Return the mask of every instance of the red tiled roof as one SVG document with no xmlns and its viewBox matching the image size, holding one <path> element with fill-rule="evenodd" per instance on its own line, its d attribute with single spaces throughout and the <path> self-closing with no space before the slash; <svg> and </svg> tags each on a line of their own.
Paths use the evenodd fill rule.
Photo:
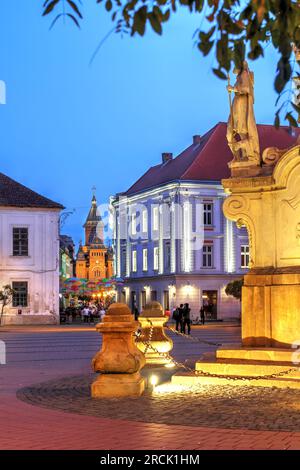
<svg viewBox="0 0 300 470">
<path fill-rule="evenodd" d="M 22 207 L 57 209 L 64 209 L 64 206 L 49 199 L 35 192 L 21 184 L 10 178 L 2 173 L 0 173 L 0 206 Z"/>
<path fill-rule="evenodd" d="M 175 158 L 167 162 L 152 167 L 123 194 L 130 195 L 173 181 L 219 181 L 230 176 L 230 172 L 228 166 L 228 162 L 232 160 L 233 156 L 228 146 L 226 137 L 227 123 L 220 122 L 203 136 L 199 142 L 191 145 Z M 297 137 L 300 133 L 300 129 L 295 129 L 295 134 L 291 135 L 288 131 L 288 127 L 282 126 L 278 129 L 271 125 L 257 125 L 259 135 L 261 154 L 266 147 L 276 147 L 283 149 L 295 145 Z"/>
</svg>

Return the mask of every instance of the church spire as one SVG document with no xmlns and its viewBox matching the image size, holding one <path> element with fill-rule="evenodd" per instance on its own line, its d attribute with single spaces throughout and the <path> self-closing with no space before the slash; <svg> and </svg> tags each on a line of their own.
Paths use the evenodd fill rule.
<svg viewBox="0 0 300 470">
<path fill-rule="evenodd" d="M 85 231 L 85 245 L 98 244 L 103 244 L 103 223 L 100 214 L 98 214 L 96 194 L 95 195 L 96 188 L 94 187 L 92 188 L 93 194 L 91 203 L 91 207 L 90 209 L 84 225 Z"/>
</svg>

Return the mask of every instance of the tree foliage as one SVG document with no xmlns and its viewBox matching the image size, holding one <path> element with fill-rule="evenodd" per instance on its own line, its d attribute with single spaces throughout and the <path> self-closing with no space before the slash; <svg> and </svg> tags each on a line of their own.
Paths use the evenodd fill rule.
<svg viewBox="0 0 300 470">
<path fill-rule="evenodd" d="M 225 289 L 225 293 L 229 296 L 233 296 L 235 298 L 239 300 L 241 300 L 242 292 L 242 287 L 244 283 L 243 279 L 239 279 L 228 283 Z"/>
<path fill-rule="evenodd" d="M 264 49 L 271 44 L 279 54 L 279 58 L 275 75 L 274 86 L 278 96 L 275 123 L 278 127 L 282 114 L 291 126 L 297 126 L 297 119 L 300 115 L 300 108 L 293 100 L 292 82 L 296 83 L 298 95 L 299 89 L 300 76 L 293 52 L 293 48 L 300 49 L 300 0 L 145 0 L 94 0 L 99 3 L 104 4 L 105 10 L 110 13 L 115 26 L 115 32 L 144 36 L 147 26 L 160 36 L 163 32 L 163 26 L 179 9 L 188 9 L 190 13 L 199 15 L 199 26 L 194 35 L 196 46 L 204 56 L 214 52 L 216 64 L 213 68 L 214 74 L 221 79 L 227 79 L 228 73 L 234 66 L 239 68 L 245 58 L 255 60 L 264 56 Z M 55 14 L 51 27 L 60 17 L 69 17 L 79 28 L 82 15 L 83 0 L 45 0 L 43 15 Z"/>
</svg>

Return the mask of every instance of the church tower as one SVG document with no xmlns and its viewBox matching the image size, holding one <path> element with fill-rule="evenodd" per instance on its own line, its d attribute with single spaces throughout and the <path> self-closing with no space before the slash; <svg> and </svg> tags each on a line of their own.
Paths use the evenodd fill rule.
<svg viewBox="0 0 300 470">
<path fill-rule="evenodd" d="M 96 196 L 94 194 L 92 198 L 90 209 L 83 227 L 85 230 L 85 241 L 84 246 L 80 244 L 76 261 L 76 276 L 86 278 L 94 281 L 98 281 L 104 278 L 108 278 L 113 275 L 112 266 L 112 258 L 111 251 L 104 243 L 104 225 L 100 214 L 98 213 Z"/>
</svg>

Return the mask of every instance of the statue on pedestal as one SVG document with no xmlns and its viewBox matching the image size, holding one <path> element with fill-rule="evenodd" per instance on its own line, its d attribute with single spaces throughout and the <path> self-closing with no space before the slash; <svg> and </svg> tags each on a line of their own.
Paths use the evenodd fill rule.
<svg viewBox="0 0 300 470">
<path fill-rule="evenodd" d="M 234 72 L 237 76 L 234 86 L 228 84 L 227 89 L 229 93 L 230 105 L 230 114 L 227 129 L 227 140 L 234 157 L 232 162 L 228 166 L 260 166 L 260 152 L 258 134 L 255 119 L 253 106 L 254 100 L 254 74 L 249 70 L 247 62 L 245 60 L 241 69 L 235 69 Z M 231 94 L 233 91 L 235 95 L 232 103 L 231 101 Z"/>
</svg>

